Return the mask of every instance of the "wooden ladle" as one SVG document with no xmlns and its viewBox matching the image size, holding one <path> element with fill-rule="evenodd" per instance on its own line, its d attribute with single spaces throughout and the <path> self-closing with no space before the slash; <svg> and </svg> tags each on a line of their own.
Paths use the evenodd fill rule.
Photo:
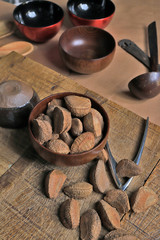
<svg viewBox="0 0 160 240">
<path fill-rule="evenodd" d="M 156 23 L 154 22 L 152 22 L 148 27 L 149 44 L 150 54 L 150 60 L 151 70 L 153 71 L 140 75 L 133 79 L 129 82 L 128 86 L 132 94 L 136 96 L 137 98 L 142 99 L 152 98 L 159 94 L 160 92 L 160 72 L 158 72 L 158 53 L 157 40 Z"/>
<path fill-rule="evenodd" d="M 13 51 L 17 52 L 18 53 L 23 55 L 24 56 L 32 52 L 33 50 L 33 45 L 31 43 L 24 41 L 14 41 L 16 42 L 12 42 L 4 45 L 0 47 L 0 57 L 2 57 L 8 54 Z"/>
</svg>

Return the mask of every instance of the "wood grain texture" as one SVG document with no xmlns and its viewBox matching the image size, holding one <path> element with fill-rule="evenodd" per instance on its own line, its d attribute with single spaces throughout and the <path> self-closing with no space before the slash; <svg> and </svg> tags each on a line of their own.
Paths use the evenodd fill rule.
<svg viewBox="0 0 160 240">
<path fill-rule="evenodd" d="M 88 181 L 88 174 L 91 167 L 95 162 L 95 160 L 85 165 L 74 167 L 56 167 L 46 162 L 36 154 L 31 145 L 28 134 L 27 128 L 17 129 L 8 129 L 0 128 L 0 206 L 0 239 L 6 240 L 11 239 L 35 239 L 39 240 L 43 239 L 64 240 L 79 240 L 79 229 L 73 230 L 69 230 L 63 227 L 58 218 L 58 211 L 62 202 L 68 198 L 62 191 L 55 200 L 49 199 L 45 196 L 44 185 L 44 180 L 47 173 L 53 169 L 59 169 L 67 175 L 67 179 L 64 186 L 80 181 Z M 144 119 L 109 100 L 79 85 L 74 81 L 35 62 L 27 58 L 15 53 L 14 52 L 0 60 L 0 81 L 14 79 L 23 81 L 31 85 L 39 95 L 41 99 L 51 94 L 66 91 L 73 91 L 85 94 L 94 98 L 104 107 L 109 115 L 110 123 L 109 141 L 112 153 L 118 161 L 124 158 L 133 159 L 137 151 L 144 129 Z M 160 192 L 160 165 L 158 161 L 160 158 L 160 127 L 150 122 L 148 133 L 144 150 L 140 164 L 143 170 L 142 175 L 135 177 L 127 192 L 129 195 L 140 186 L 144 185 L 145 181 L 148 185 L 159 194 Z M 160 233 L 160 211 L 158 202 L 155 206 L 149 209 L 146 213 L 126 215 L 122 221 L 123 227 L 131 233 L 135 234 L 139 239 L 158 240 Z M 88 208 L 94 208 L 97 201 L 102 199 L 103 195 L 98 193 L 93 192 L 86 200 L 80 200 L 81 212 L 81 216 Z M 107 229 L 102 228 L 100 239 L 107 233 Z"/>
</svg>

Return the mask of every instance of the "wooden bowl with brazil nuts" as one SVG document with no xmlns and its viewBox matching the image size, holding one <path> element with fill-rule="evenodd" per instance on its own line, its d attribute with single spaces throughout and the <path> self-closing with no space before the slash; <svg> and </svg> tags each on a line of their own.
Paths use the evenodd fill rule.
<svg viewBox="0 0 160 240">
<path fill-rule="evenodd" d="M 109 118 L 107 113 L 104 109 L 97 101 L 92 98 L 85 95 L 79 93 L 69 92 L 62 92 L 64 93 L 60 93 L 53 95 L 51 95 L 41 100 L 33 109 L 30 114 L 28 123 L 28 127 L 31 141 L 34 148 L 39 155 L 45 160 L 55 165 L 62 166 L 76 166 L 84 164 L 89 162 L 95 158 L 96 158 L 99 153 L 104 147 L 106 143 L 108 137 L 109 129 Z M 85 98 L 89 99 L 91 104 L 91 108 L 95 109 L 99 112 L 102 117 L 103 123 L 103 128 L 101 133 L 101 137 L 99 141 L 97 141 L 91 149 L 80 152 L 73 152 L 74 147 L 72 148 L 73 142 L 70 148 L 72 150 L 67 154 L 61 153 L 50 150 L 47 146 L 49 145 L 48 142 L 41 143 L 37 138 L 35 134 L 33 127 L 35 121 L 38 127 L 38 123 L 39 124 L 37 120 L 38 118 L 42 113 L 46 115 L 47 114 L 48 104 L 49 104 L 56 99 L 62 99 L 63 101 L 69 98 L 69 100 L 71 95 L 73 100 L 73 96 Z M 82 123 L 83 123 L 85 116 L 80 116 L 79 118 Z M 52 132 L 56 131 L 54 129 L 56 122 L 54 122 L 54 127 L 52 124 Z M 59 107 L 56 107 L 53 112 L 51 116 L 55 115 L 56 109 Z M 71 111 L 71 119 L 76 118 Z M 82 134 L 90 131 L 85 129 L 84 129 Z M 68 131 L 70 135 L 71 130 L 70 128 Z M 57 111 L 56 115 L 58 113 L 58 109 Z M 50 121 L 54 121 L 53 119 Z M 95 139 L 97 139 L 96 136 Z M 50 139 L 49 142 L 51 141 Z"/>
</svg>

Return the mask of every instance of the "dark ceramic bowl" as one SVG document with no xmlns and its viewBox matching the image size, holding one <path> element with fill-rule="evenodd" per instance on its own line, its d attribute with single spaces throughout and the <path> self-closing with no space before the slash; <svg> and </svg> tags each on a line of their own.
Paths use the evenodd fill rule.
<svg viewBox="0 0 160 240">
<path fill-rule="evenodd" d="M 75 0 L 69 0 L 67 4 L 67 8 L 69 16 L 71 20 L 74 25 L 87 25 L 101 28 L 105 28 L 110 22 L 115 12 L 115 7 L 114 3 L 108 0 Z"/>
<path fill-rule="evenodd" d="M 9 80 L 9 81 L 2 82 L 0 85 L 0 126 L 3 127 L 12 128 L 16 128 L 23 127 L 27 125 L 29 115 L 34 106 L 39 102 L 39 98 L 35 91 L 29 86 L 22 82 L 17 81 L 13 80 Z"/>
<path fill-rule="evenodd" d="M 98 154 L 104 147 L 106 143 L 108 137 L 109 129 L 109 119 L 107 114 L 103 107 L 96 101 L 93 99 L 88 97 L 91 101 L 93 107 L 99 111 L 103 117 L 104 123 L 104 128 L 102 140 L 95 147 L 89 151 L 84 152 L 79 154 L 61 154 L 55 153 L 46 148 L 37 141 L 32 132 L 32 121 L 41 113 L 45 112 L 48 103 L 53 99 L 60 99 L 65 97 L 66 96 L 70 95 L 74 95 L 86 97 L 85 95 L 77 93 L 69 92 L 63 92 L 65 93 L 60 93 L 47 97 L 39 102 L 34 108 L 31 113 L 29 117 L 29 121 L 28 125 L 30 137 L 34 148 L 39 155 L 44 159 L 49 162 L 55 165 L 64 166 L 75 166 L 87 163 L 96 158 Z"/>
<path fill-rule="evenodd" d="M 58 32 L 62 24 L 64 17 L 64 13 L 61 7 L 56 4 L 52 2 L 46 1 L 31 1 L 29 2 L 23 3 L 16 7 L 13 12 L 13 15 L 15 23 L 22 34 L 29 39 L 36 42 L 44 42 L 55 36 Z"/>
<path fill-rule="evenodd" d="M 114 39 L 111 34 L 102 29 L 89 26 L 77 26 L 69 29 L 64 32 L 61 36 L 59 40 L 59 47 L 62 58 L 67 67 L 76 72 L 84 74 L 89 74 L 94 73 L 100 71 L 108 66 L 112 60 L 115 52 L 115 48 L 116 44 Z"/>
</svg>

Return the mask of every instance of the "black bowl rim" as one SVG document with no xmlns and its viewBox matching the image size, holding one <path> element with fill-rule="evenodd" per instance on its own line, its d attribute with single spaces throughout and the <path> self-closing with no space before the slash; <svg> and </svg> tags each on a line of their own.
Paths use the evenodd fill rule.
<svg viewBox="0 0 160 240">
<path fill-rule="evenodd" d="M 80 26 L 75 26 L 68 29 L 64 31 L 61 35 L 59 39 L 59 48 L 60 48 L 69 56 L 78 60 L 84 60 L 88 62 L 93 61 L 95 61 L 106 58 L 108 56 L 115 50 L 116 46 L 116 42 L 113 36 L 108 32 L 103 29 L 100 28 L 87 25 L 84 25 Z M 112 50 L 106 55 L 101 57 L 89 59 L 84 58 L 80 58 L 72 55 L 66 51 L 64 49 L 61 44 L 62 39 L 65 34 L 69 31 L 72 31 L 72 29 L 76 29 L 77 28 L 88 28 L 97 30 L 102 32 L 108 35 L 113 40 L 113 44 L 114 46 Z"/>
<path fill-rule="evenodd" d="M 77 156 L 85 156 L 85 155 L 90 153 L 94 150 L 98 150 L 97 149 L 103 140 L 103 139 L 108 137 L 109 132 L 110 128 L 110 120 L 108 114 L 98 101 L 89 96 L 86 95 L 81 93 L 76 92 L 59 92 L 61 93 L 52 94 L 46 97 L 39 101 L 36 105 L 32 110 L 30 113 L 28 120 L 28 127 L 29 133 L 37 144 L 43 149 L 49 151 L 49 152 L 58 155 L 56 156 L 61 156 L 65 157 L 67 155 L 72 158 L 75 158 Z M 97 145 L 91 149 L 92 150 L 87 151 L 77 154 L 64 154 L 56 153 L 46 148 L 46 147 L 39 143 L 39 141 L 35 138 L 31 129 L 31 121 L 30 117 L 32 113 L 39 105 L 43 101 L 53 97 L 60 94 L 64 94 L 65 93 L 66 95 L 66 96 L 71 94 L 72 95 L 83 96 L 88 98 L 92 101 L 99 105 L 99 106 L 103 112 L 104 115 L 106 115 L 107 121 L 107 130 L 103 136 L 103 137 Z"/>
<path fill-rule="evenodd" d="M 64 12 L 62 8 L 62 7 L 55 3 L 50 1 L 44 0 L 32 0 L 30 1 L 22 2 L 22 3 L 15 7 L 15 9 L 13 11 L 13 15 L 14 21 L 23 26 L 29 27 L 30 28 L 37 29 L 41 28 L 50 27 L 55 25 L 63 21 L 64 17 Z M 16 19 L 15 17 L 15 13 L 17 10 L 19 8 L 28 4 L 33 4 L 31 3 L 35 2 L 33 3 L 38 2 L 44 3 L 43 2 L 47 3 L 46 2 L 58 7 L 61 11 L 62 12 L 62 16 L 60 20 L 52 24 L 47 25 L 43 26 L 43 25 L 38 27 L 34 27 L 29 25 L 23 24 Z"/>
<path fill-rule="evenodd" d="M 116 8 L 114 3 L 113 2 L 109 0 L 109 1 L 112 5 L 113 9 L 113 12 L 109 15 L 105 16 L 107 17 L 99 18 L 85 18 L 75 14 L 70 10 L 69 5 L 69 3 L 73 0 L 68 0 L 67 5 L 67 11 L 74 16 L 79 19 L 84 20 L 82 19 L 89 21 L 89 22 L 94 21 L 99 21 L 104 20 L 111 17 L 115 12 Z"/>
</svg>

